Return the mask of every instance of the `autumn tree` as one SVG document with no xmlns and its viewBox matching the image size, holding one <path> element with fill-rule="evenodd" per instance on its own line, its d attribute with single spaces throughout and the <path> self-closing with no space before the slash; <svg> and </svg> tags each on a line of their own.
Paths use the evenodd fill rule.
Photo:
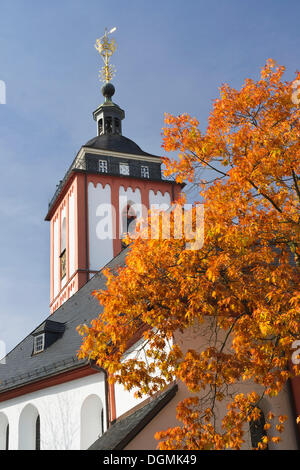
<svg viewBox="0 0 300 470">
<path fill-rule="evenodd" d="M 174 116 L 166 115 L 163 142 L 165 152 L 175 152 L 175 157 L 165 160 L 167 175 L 175 175 L 177 182 L 188 181 L 198 189 L 198 202 L 205 203 L 205 235 L 202 249 L 192 250 L 187 248 L 187 236 L 176 237 L 176 220 L 171 217 L 171 237 L 150 239 L 140 233 L 132 240 L 125 266 L 116 273 L 107 272 L 107 290 L 93 293 L 104 307 L 103 313 L 89 325 L 80 326 L 80 331 L 84 338 L 80 354 L 95 359 L 98 365 L 107 369 L 113 379 L 128 388 L 137 387 L 139 395 L 156 393 L 174 379 L 182 381 L 190 392 L 190 397 L 177 404 L 177 415 L 180 425 L 157 433 L 160 449 L 240 449 L 243 443 L 247 426 L 259 418 L 259 405 L 263 396 L 273 397 L 279 394 L 289 379 L 300 374 L 300 366 L 291 363 L 292 344 L 300 335 L 300 295 L 299 288 L 300 246 L 299 233 L 300 211 L 300 108 L 295 97 L 294 82 L 283 81 L 284 67 L 268 60 L 258 81 L 247 79 L 239 91 L 226 84 L 220 88 L 220 97 L 214 102 L 206 132 L 202 134 L 197 120 L 187 115 Z M 184 350 L 176 339 L 195 324 L 205 332 L 208 343 L 201 350 L 191 349 Z M 124 353 L 137 335 L 145 337 L 137 355 L 124 360 Z M 276 428 L 279 436 L 272 437 L 274 442 L 279 441 L 286 417 L 277 415 Z M 224 401 L 227 409 L 221 418 L 217 411 Z M 247 392 L 238 392 L 240 383 L 249 384 Z M 269 438 L 265 436 L 257 448 L 266 447 Z M 270 427 L 271 413 L 266 419 L 265 430 Z"/>
</svg>

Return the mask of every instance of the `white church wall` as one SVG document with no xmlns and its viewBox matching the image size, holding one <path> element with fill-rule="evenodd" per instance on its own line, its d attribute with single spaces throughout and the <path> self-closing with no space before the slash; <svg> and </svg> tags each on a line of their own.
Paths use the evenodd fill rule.
<svg viewBox="0 0 300 470">
<path fill-rule="evenodd" d="M 9 423 L 8 420 L 7 415 L 2 412 L 0 412 L 0 451 L 6 449 L 6 439 L 7 427 Z"/>
<path fill-rule="evenodd" d="M 105 404 L 105 378 L 103 373 L 97 373 L 84 378 L 78 379 L 28 394 L 0 403 L 0 445 L 3 445 L 2 424 L 1 417 L 6 416 L 9 424 L 10 435 L 9 450 L 16 450 L 22 448 L 31 448 L 35 434 L 33 430 L 33 420 L 35 423 L 37 414 L 31 413 L 33 409 L 40 415 L 41 450 L 77 450 L 81 448 L 81 444 L 86 445 L 88 439 L 94 436 L 99 427 L 99 420 L 95 418 L 92 430 L 85 439 L 81 432 L 83 418 L 83 426 L 87 425 L 84 408 L 82 413 L 82 407 L 89 396 L 98 397 L 98 404 L 94 409 L 96 415 L 99 411 L 99 402 L 103 408 L 103 426 L 105 432 L 107 419 Z M 95 399 L 90 401 L 88 413 L 91 414 Z"/>
<path fill-rule="evenodd" d="M 157 210 L 166 210 L 170 207 L 171 203 L 171 198 L 169 192 L 164 192 L 166 193 L 162 194 L 161 191 L 153 192 L 155 191 L 151 190 L 149 192 L 149 201 L 150 209 L 153 209 L 152 205 Z M 161 207 L 156 207 L 156 205 L 158 205 Z"/>
<path fill-rule="evenodd" d="M 116 417 L 118 418 L 148 398 L 145 394 L 142 398 L 135 398 L 134 395 L 138 388 L 134 388 L 129 391 L 125 389 L 123 385 L 115 383 L 115 388 L 116 412 Z M 146 360 L 146 356 L 145 354 L 149 347 L 147 344 L 142 351 L 143 339 L 141 339 L 130 348 L 124 356 L 123 361 L 129 360 L 130 359 L 137 358 L 140 360 Z M 166 344 L 165 351 L 169 352 L 172 345 L 172 340 L 170 343 Z M 160 371 L 158 368 L 154 371 L 153 376 L 160 376 Z"/>
<path fill-rule="evenodd" d="M 116 418 L 118 418 L 131 409 L 146 399 L 145 395 L 141 398 L 135 398 L 134 395 L 135 391 L 137 391 L 137 388 L 134 388 L 129 391 L 125 389 L 122 384 L 115 383 L 115 392 L 116 414 Z M 140 340 L 130 348 L 124 356 L 123 361 L 135 358 L 137 353 L 137 349 L 141 347 L 142 341 Z M 142 358 L 140 354 L 140 360 Z"/>
<path fill-rule="evenodd" d="M 89 183 L 88 188 L 88 203 L 89 235 L 89 269 L 95 271 L 100 269 L 108 263 L 113 257 L 113 218 L 111 200 L 111 190 L 110 185 L 106 184 L 103 188 L 102 183 L 98 183 L 96 188 L 93 183 Z"/>
<path fill-rule="evenodd" d="M 116 418 L 118 418 L 128 411 L 130 410 L 146 399 L 147 397 L 143 396 L 143 398 L 135 398 L 134 396 L 134 392 L 138 389 L 133 389 L 130 391 L 126 390 L 121 384 L 115 384 L 116 411 Z"/>
</svg>

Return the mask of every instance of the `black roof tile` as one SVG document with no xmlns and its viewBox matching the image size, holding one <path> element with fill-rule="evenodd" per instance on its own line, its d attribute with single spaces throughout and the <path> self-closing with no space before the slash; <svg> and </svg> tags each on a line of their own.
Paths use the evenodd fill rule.
<svg viewBox="0 0 300 470">
<path fill-rule="evenodd" d="M 82 341 L 83 340 L 76 329 L 77 326 L 84 323 L 88 324 L 101 313 L 102 309 L 98 301 L 91 294 L 94 290 L 105 289 L 106 285 L 106 278 L 101 270 L 92 278 L 76 293 L 51 315 L 45 320 L 10 352 L 6 356 L 4 363 L 0 363 L 0 394 L 5 391 L 24 385 L 30 382 L 39 380 L 50 375 L 54 375 L 70 369 L 82 366 L 88 362 L 86 359 L 80 360 L 76 357 Z M 64 326 L 66 331 L 58 338 L 56 342 L 39 354 L 33 355 L 33 334 L 41 330 L 47 322 L 52 326 L 56 323 Z M 124 264 L 124 260 L 129 248 L 127 248 L 104 267 L 114 269 Z"/>
<path fill-rule="evenodd" d="M 114 134 L 110 135 L 104 134 L 91 139 L 83 146 L 90 148 L 110 151 L 135 155 L 156 157 L 159 159 L 161 158 L 145 152 L 133 141 L 126 137 L 122 135 Z"/>
</svg>

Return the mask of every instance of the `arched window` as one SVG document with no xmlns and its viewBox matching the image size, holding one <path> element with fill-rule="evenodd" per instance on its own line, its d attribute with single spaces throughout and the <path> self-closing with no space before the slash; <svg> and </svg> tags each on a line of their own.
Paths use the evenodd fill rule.
<svg viewBox="0 0 300 470">
<path fill-rule="evenodd" d="M 107 134 L 112 134 L 112 118 L 110 117 L 106 117 L 105 122 L 105 130 Z"/>
<path fill-rule="evenodd" d="M 89 395 L 84 401 L 82 405 L 81 412 L 81 449 L 86 450 L 103 434 L 104 430 L 104 421 L 103 419 L 104 415 L 102 402 L 100 398 L 96 395 Z"/>
<path fill-rule="evenodd" d="M 61 279 L 63 279 L 66 275 L 66 217 L 63 217 L 63 218 L 61 222 L 61 252 L 60 256 L 61 274 Z"/>
<path fill-rule="evenodd" d="M 103 132 L 103 119 L 101 119 L 103 118 L 99 119 L 98 124 L 98 135 L 100 136 Z"/>
<path fill-rule="evenodd" d="M 134 233 L 136 228 L 136 224 L 137 218 L 135 211 L 132 206 L 132 204 L 128 203 L 124 208 L 122 212 L 122 223 L 123 237 L 128 233 Z M 122 242 L 122 248 L 126 248 L 126 244 Z"/>
<path fill-rule="evenodd" d="M 123 210 L 123 218 L 122 216 L 123 222 L 123 231 L 126 233 L 132 233 L 135 231 L 136 225 L 136 221 L 137 217 L 135 211 L 132 206 L 132 204 L 127 204 L 127 205 Z"/>
<path fill-rule="evenodd" d="M 9 450 L 9 424 L 7 424 L 6 431 L 6 443 L 5 450 Z"/>
<path fill-rule="evenodd" d="M 66 248 L 66 217 L 64 216 L 61 222 L 61 254 Z"/>
<path fill-rule="evenodd" d="M 38 414 L 36 421 L 36 440 L 35 438 L 36 443 L 35 448 L 36 450 L 40 450 L 40 417 Z"/>
<path fill-rule="evenodd" d="M 263 437 L 267 435 L 265 428 L 264 430 L 265 423 L 265 419 L 264 414 L 260 408 L 260 415 L 258 419 L 256 420 L 252 420 L 250 423 L 250 427 L 251 443 L 253 448 L 257 448 L 257 447 L 260 441 L 261 442 Z"/>
<path fill-rule="evenodd" d="M 28 403 L 22 411 L 19 420 L 19 450 L 40 450 L 41 446 L 40 444 L 41 440 L 40 425 L 40 417 L 38 411 L 36 407 Z"/>
<path fill-rule="evenodd" d="M 0 450 L 8 450 L 9 448 L 9 423 L 7 417 L 4 413 L 1 412 L 0 415 Z"/>
<path fill-rule="evenodd" d="M 120 134 L 120 120 L 118 118 L 114 118 L 115 132 L 115 134 Z"/>
</svg>

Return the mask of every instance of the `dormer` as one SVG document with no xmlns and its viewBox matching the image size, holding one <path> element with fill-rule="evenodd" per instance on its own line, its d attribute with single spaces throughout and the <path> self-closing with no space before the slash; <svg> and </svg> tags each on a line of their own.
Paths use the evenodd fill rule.
<svg viewBox="0 0 300 470">
<path fill-rule="evenodd" d="M 32 334 L 33 338 L 33 351 L 32 355 L 34 355 L 42 352 L 46 349 L 50 347 L 54 342 L 61 338 L 65 330 L 65 324 L 47 319 L 47 320 L 40 325 Z"/>
</svg>

